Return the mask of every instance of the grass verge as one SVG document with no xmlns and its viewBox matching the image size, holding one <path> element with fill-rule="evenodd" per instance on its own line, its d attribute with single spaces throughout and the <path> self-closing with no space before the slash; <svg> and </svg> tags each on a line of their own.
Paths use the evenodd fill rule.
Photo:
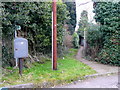
<svg viewBox="0 0 120 90">
<path fill-rule="evenodd" d="M 9 68 L 7 69 L 14 71 L 11 73 L 8 72 L 6 75 L 2 77 L 2 81 L 5 83 L 1 84 L 0 83 L 0 87 L 2 87 L 10 85 L 22 84 L 29 83 L 35 83 L 33 84 L 37 87 L 48 87 L 60 84 L 67 83 L 71 83 L 69 82 L 74 81 L 80 79 L 84 79 L 82 78 L 86 75 L 90 75 L 95 73 L 97 73 L 88 66 L 75 59 L 74 57 L 76 54 L 77 53 L 77 49 L 70 49 L 68 54 L 64 56 L 64 59 L 58 59 L 58 70 L 53 71 L 52 68 L 52 62 L 50 61 L 46 61 L 44 64 L 34 63 L 32 68 L 26 69 L 23 70 L 23 75 L 21 76 L 19 76 L 18 71 L 18 69 Z"/>
</svg>

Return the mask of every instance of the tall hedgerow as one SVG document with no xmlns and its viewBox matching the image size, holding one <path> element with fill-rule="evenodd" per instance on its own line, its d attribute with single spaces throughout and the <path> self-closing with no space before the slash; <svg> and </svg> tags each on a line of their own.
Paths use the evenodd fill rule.
<svg viewBox="0 0 120 90">
<path fill-rule="evenodd" d="M 120 2 L 112 3 L 114 2 L 94 2 L 94 8 L 95 18 L 96 22 L 99 22 L 100 23 L 100 27 L 99 31 L 103 33 L 103 38 L 102 36 L 103 42 L 102 40 L 103 46 L 100 52 L 99 53 L 98 58 L 96 60 L 102 63 L 107 64 L 115 65 L 120 66 Z"/>
<path fill-rule="evenodd" d="M 14 57 L 10 55 L 13 55 L 13 47 L 12 43 L 14 38 L 15 25 L 20 25 L 23 37 L 27 38 L 29 43 L 29 52 L 33 57 L 33 55 L 37 55 L 37 53 L 41 53 L 46 54 L 51 53 L 52 37 L 52 2 L 4 2 L 2 8 L 3 10 L 1 20 L 2 18 L 2 33 L 3 41 L 2 39 L 3 50 L 3 54 L 7 53 L 7 55 L 3 55 L 3 61 L 7 61 L 10 62 L 12 58 Z M 65 22 L 68 18 L 69 11 L 68 13 L 66 4 L 62 3 L 63 2 L 58 2 L 57 5 L 57 25 L 58 39 L 57 37 L 58 46 L 62 46 L 63 44 L 63 37 L 64 31 L 63 27 L 65 23 Z M 59 50 L 58 51 L 59 53 Z M 5 51 L 7 52 L 4 52 Z M 9 56 L 11 57 L 8 57 Z"/>
</svg>

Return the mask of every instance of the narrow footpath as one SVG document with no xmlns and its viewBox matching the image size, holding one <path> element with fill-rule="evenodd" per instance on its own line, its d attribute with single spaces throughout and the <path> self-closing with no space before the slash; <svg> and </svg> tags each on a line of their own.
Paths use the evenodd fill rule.
<svg viewBox="0 0 120 90">
<path fill-rule="evenodd" d="M 82 53 L 83 47 L 81 47 L 78 51 L 77 56 L 76 54 L 76 59 L 84 63 L 85 64 L 86 64 L 96 71 L 97 71 L 98 74 L 111 73 L 118 73 L 118 67 L 117 66 L 113 66 L 101 64 L 97 62 L 93 61 L 86 60 L 82 58 Z"/>
<path fill-rule="evenodd" d="M 56 88 L 118 88 L 119 84 L 118 86 L 118 67 L 114 66 L 104 65 L 93 61 L 89 61 L 82 58 L 82 53 L 83 47 L 81 47 L 78 51 L 77 56 L 76 54 L 76 59 L 85 64 L 89 66 L 97 72 L 97 74 L 91 75 L 87 77 L 90 77 L 90 78 L 85 79 L 87 80 L 82 80 L 81 82 L 81 80 L 74 82 L 73 82 L 70 84 L 53 87 Z M 92 79 L 91 77 L 92 76 Z M 95 76 L 97 77 L 94 77 Z"/>
</svg>

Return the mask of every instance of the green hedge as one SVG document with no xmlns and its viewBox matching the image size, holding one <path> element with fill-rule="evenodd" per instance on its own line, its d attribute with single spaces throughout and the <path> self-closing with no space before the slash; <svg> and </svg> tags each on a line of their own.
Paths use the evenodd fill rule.
<svg viewBox="0 0 120 90">
<path fill-rule="evenodd" d="M 119 62 L 120 58 L 120 17 L 119 19 L 120 15 L 120 2 L 116 3 L 108 2 L 96 2 L 94 3 L 94 7 L 95 17 L 96 21 L 100 23 L 100 27 L 99 31 L 103 33 L 103 35 L 102 40 L 103 38 L 102 44 L 103 42 L 102 46 L 103 44 L 101 51 L 100 51 L 97 59 L 96 60 L 100 62 L 105 64 L 109 64 L 113 65 L 120 66 L 120 60 Z"/>
<path fill-rule="evenodd" d="M 32 55 L 36 55 L 36 53 L 40 53 L 47 54 L 51 53 L 52 37 L 52 2 L 4 2 L 2 8 L 2 18 L 1 16 L 2 24 L 2 33 L 3 45 L 5 48 L 3 48 L 3 54 L 5 50 L 5 49 L 7 46 L 12 44 L 12 40 L 14 39 L 14 35 L 15 27 L 16 24 L 21 26 L 21 29 L 24 36 L 28 39 L 29 45 L 29 53 Z M 63 27 L 65 23 L 69 18 L 68 16 L 69 12 L 68 12 L 66 4 L 65 4 L 61 2 L 57 2 L 57 36 L 58 34 L 57 39 L 58 45 L 62 46 L 63 44 L 63 39 L 64 31 L 65 31 Z M 9 47 L 7 51 L 5 52 L 8 54 L 9 54 L 8 52 L 12 53 L 13 55 L 13 51 L 10 49 L 14 47 Z M 7 58 L 2 60 L 8 60 L 7 57 L 7 54 L 3 55 L 3 58 Z M 13 59 L 13 57 L 9 58 L 12 59 Z M 58 52 L 60 50 L 59 48 Z"/>
</svg>

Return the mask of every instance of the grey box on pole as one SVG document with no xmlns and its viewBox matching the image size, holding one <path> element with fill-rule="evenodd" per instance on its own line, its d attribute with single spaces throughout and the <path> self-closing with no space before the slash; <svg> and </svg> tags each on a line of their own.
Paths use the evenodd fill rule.
<svg viewBox="0 0 120 90">
<path fill-rule="evenodd" d="M 28 57 L 28 40 L 24 38 L 20 37 L 18 37 L 14 39 L 14 58 L 21 58 Z"/>
</svg>

